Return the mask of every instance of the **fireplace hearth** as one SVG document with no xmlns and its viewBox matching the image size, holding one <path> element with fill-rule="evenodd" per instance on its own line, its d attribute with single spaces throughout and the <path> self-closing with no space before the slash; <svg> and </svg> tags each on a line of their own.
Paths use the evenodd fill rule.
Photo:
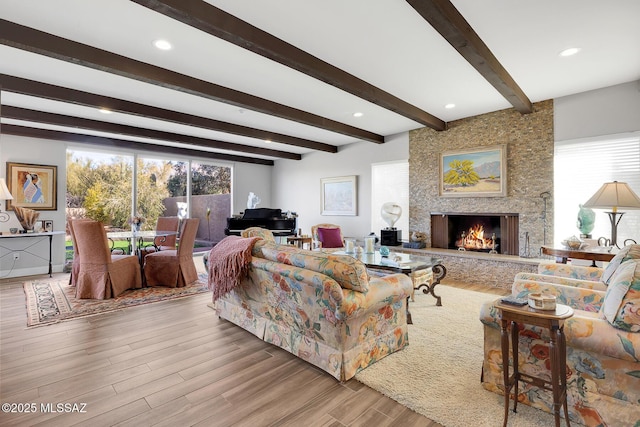
<svg viewBox="0 0 640 427">
<path fill-rule="evenodd" d="M 453 249 L 513 255 L 519 255 L 519 215 L 512 213 L 431 213 L 431 221 L 432 247 L 436 248 Z"/>
</svg>

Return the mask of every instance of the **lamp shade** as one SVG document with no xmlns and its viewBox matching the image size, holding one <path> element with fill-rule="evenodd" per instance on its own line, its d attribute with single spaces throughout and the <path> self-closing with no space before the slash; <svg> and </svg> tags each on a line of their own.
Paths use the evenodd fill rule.
<svg viewBox="0 0 640 427">
<path fill-rule="evenodd" d="M 627 183 L 614 181 L 602 185 L 602 187 L 582 206 L 593 208 L 611 209 L 616 212 L 617 208 L 634 209 L 640 209 L 640 199 L 628 185 Z"/>
<path fill-rule="evenodd" d="M 7 186 L 4 178 L 0 178 L 0 200 L 13 200 L 13 197 L 10 192 Z"/>
</svg>

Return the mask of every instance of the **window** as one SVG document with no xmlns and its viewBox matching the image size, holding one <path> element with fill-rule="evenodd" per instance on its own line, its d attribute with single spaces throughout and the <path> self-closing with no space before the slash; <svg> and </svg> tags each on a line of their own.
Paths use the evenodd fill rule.
<svg viewBox="0 0 640 427">
<path fill-rule="evenodd" d="M 640 195 L 640 133 L 629 134 L 561 142 L 556 142 L 554 166 L 554 183 L 555 201 L 554 234 L 556 243 L 580 233 L 576 225 L 579 205 L 586 202 L 604 183 L 613 181 L 626 182 L 636 194 Z M 618 243 L 621 247 L 625 239 L 632 238 L 640 243 L 640 210 L 620 209 L 624 214 L 618 226 Z M 596 215 L 595 227 L 591 234 L 595 240 L 601 237 L 611 238 L 611 225 L 605 210 L 595 208 Z"/>
<path fill-rule="evenodd" d="M 142 229 L 154 229 L 158 216 L 182 216 L 201 219 L 195 244 L 208 247 L 223 239 L 226 219 L 231 213 L 230 198 L 232 170 L 230 166 L 184 160 L 184 161 L 135 154 L 115 155 L 97 151 L 67 150 L 67 215 L 73 217 L 86 217 L 98 220 L 115 229 L 130 229 L 129 221 L 132 215 L 138 215 L 146 219 Z M 132 211 L 132 200 L 136 209 Z"/>
<path fill-rule="evenodd" d="M 382 218 L 380 213 L 382 205 L 386 202 L 394 202 L 400 205 L 402 210 L 402 214 L 394 227 L 402 231 L 402 236 L 403 240 L 409 240 L 409 166 L 408 161 L 395 161 L 389 162 L 372 164 L 372 187 L 371 218 L 372 230 L 379 234 L 381 230 L 389 226 Z"/>
<path fill-rule="evenodd" d="M 67 217 L 87 217 L 120 228 L 128 228 L 127 222 L 131 215 L 132 208 L 133 174 L 133 155 L 116 155 L 93 151 L 67 150 L 67 172 L 66 199 Z"/>
</svg>

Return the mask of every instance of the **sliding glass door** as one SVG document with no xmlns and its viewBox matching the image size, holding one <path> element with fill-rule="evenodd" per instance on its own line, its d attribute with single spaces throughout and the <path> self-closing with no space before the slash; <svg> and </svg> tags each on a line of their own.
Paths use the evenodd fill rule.
<svg viewBox="0 0 640 427">
<path fill-rule="evenodd" d="M 67 216 L 99 220 L 111 229 L 129 230 L 133 218 L 143 218 L 142 229 L 153 230 L 159 216 L 173 216 L 199 218 L 200 224 L 196 240 L 196 247 L 209 248 L 223 238 L 226 219 L 231 214 L 231 166 L 185 160 L 174 160 L 146 155 L 115 155 L 94 151 L 69 150 L 67 156 Z"/>
</svg>

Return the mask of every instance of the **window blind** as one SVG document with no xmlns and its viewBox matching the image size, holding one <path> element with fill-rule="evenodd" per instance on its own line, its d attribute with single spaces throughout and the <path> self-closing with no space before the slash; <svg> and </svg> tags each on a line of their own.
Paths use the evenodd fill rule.
<svg viewBox="0 0 640 427">
<path fill-rule="evenodd" d="M 573 235 L 579 236 L 577 225 L 577 217 L 580 204 L 585 203 L 604 183 L 613 181 L 626 182 L 636 194 L 640 195 L 640 132 L 620 136 L 611 136 L 579 141 L 556 142 L 554 161 L 554 239 L 556 244 Z M 618 225 L 618 243 L 621 247 L 625 239 L 631 238 L 640 244 L 640 210 L 626 209 L 620 208 L 619 212 L 625 212 Z M 595 229 L 591 233 L 594 239 L 601 237 L 611 238 L 611 223 L 605 209 L 593 209 L 596 213 Z"/>
</svg>

